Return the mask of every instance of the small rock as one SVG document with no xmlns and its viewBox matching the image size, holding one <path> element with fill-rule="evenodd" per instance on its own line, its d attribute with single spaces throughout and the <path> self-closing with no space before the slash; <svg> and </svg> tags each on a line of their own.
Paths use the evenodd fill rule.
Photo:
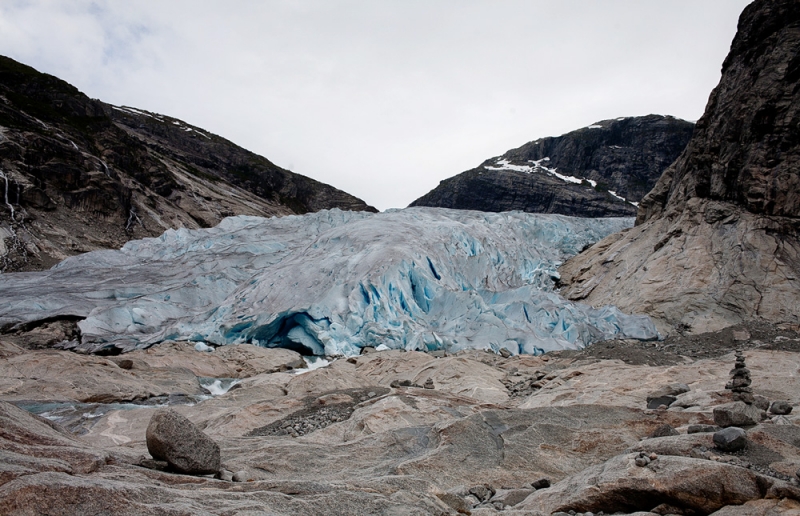
<svg viewBox="0 0 800 516">
<path fill-rule="evenodd" d="M 239 471 L 238 471 L 232 475 L 232 481 L 235 482 L 246 482 L 252 479 L 250 477 L 246 470 L 241 470 Z"/>
<path fill-rule="evenodd" d="M 513 355 L 512 354 L 509 350 L 505 348 L 501 348 L 499 351 L 499 354 L 504 358 L 509 358 Z"/>
<path fill-rule="evenodd" d="M 371 346 L 366 346 L 362 348 L 361 349 L 360 354 L 363 355 L 370 353 L 372 353 L 376 351 L 376 348 Z"/>
<path fill-rule="evenodd" d="M 551 484 L 550 480 L 546 478 L 542 478 L 530 483 L 533 488 L 538 490 L 548 488 L 552 485 Z"/>
<path fill-rule="evenodd" d="M 223 468 L 217 473 L 216 478 L 223 481 L 229 482 L 233 481 L 233 473 L 228 470 Z"/>
<path fill-rule="evenodd" d="M 780 415 L 782 416 L 774 416 L 771 420 L 773 424 L 778 425 L 793 425 L 793 422 L 784 416 Z"/>
<path fill-rule="evenodd" d="M 740 367 L 742 368 L 735 368 L 728 373 L 734 378 L 739 377 L 749 377 L 750 371 L 749 369 L 745 367 Z"/>
<path fill-rule="evenodd" d="M 488 484 L 484 484 L 482 485 L 474 486 L 469 489 L 469 493 L 476 497 L 476 498 L 482 502 L 489 501 L 494 495 L 496 491 L 493 487 Z"/>
<path fill-rule="evenodd" d="M 749 377 L 733 377 L 724 388 L 732 390 L 738 389 L 743 387 L 747 387 L 751 385 L 752 381 Z"/>
<path fill-rule="evenodd" d="M 451 493 L 442 493 L 436 495 L 441 501 L 459 513 L 464 514 L 469 514 L 474 504 L 467 501 L 464 497 Z"/>
<path fill-rule="evenodd" d="M 716 447 L 723 451 L 734 452 L 743 449 L 747 443 L 746 433 L 743 429 L 736 427 L 728 427 L 713 434 L 713 441 Z"/>
<path fill-rule="evenodd" d="M 347 362 L 353 364 L 357 364 L 358 362 L 358 360 L 357 359 L 353 357 L 349 357 L 347 360 Z"/>
<path fill-rule="evenodd" d="M 134 365 L 132 360 L 128 359 L 122 359 L 124 360 L 119 360 L 117 363 L 118 367 L 126 370 L 130 370 L 132 369 Z"/>
<path fill-rule="evenodd" d="M 481 504 L 481 501 L 477 499 L 478 498 L 471 494 L 469 495 L 468 495 L 464 498 L 466 503 L 471 507 L 473 507 L 477 506 Z"/>
<path fill-rule="evenodd" d="M 648 465 L 650 463 L 650 459 L 647 457 L 642 457 L 644 456 L 640 457 L 636 457 L 635 462 L 636 466 L 640 467 L 644 467 Z"/>
<path fill-rule="evenodd" d="M 501 503 L 505 506 L 513 506 L 523 501 L 528 496 L 536 490 L 533 489 L 498 489 L 492 499 L 493 502 Z"/>
<path fill-rule="evenodd" d="M 647 409 L 658 409 L 662 405 L 668 407 L 677 400 L 676 396 L 670 395 L 664 395 L 656 397 L 647 396 Z"/>
<path fill-rule="evenodd" d="M 215 347 L 209 346 L 203 342 L 199 342 L 195 344 L 194 349 L 199 352 L 213 352 Z"/>
<path fill-rule="evenodd" d="M 428 378 L 425 382 L 423 386 L 426 389 L 433 389 L 435 388 L 433 380 L 430 378 Z"/>
<path fill-rule="evenodd" d="M 750 333 L 746 330 L 736 330 L 738 331 L 733 331 L 733 337 L 734 341 L 746 341 L 750 339 L 751 337 Z"/>
<path fill-rule="evenodd" d="M 658 457 L 659 456 L 655 453 L 650 453 L 648 457 L 652 461 L 656 460 Z"/>
<path fill-rule="evenodd" d="M 700 433 L 705 433 L 716 432 L 720 430 L 721 428 L 715 425 L 699 424 L 688 425 L 687 434 Z"/>
<path fill-rule="evenodd" d="M 679 435 L 679 432 L 672 427 L 671 425 L 667 424 L 663 424 L 658 427 L 650 434 L 649 438 L 655 438 L 671 436 Z"/>
<path fill-rule="evenodd" d="M 149 453 L 157 460 L 163 460 L 169 463 L 171 467 L 180 472 L 191 474 L 206 474 L 219 472 L 220 466 L 220 449 L 216 442 L 207 436 L 185 417 L 171 409 L 160 409 L 154 413 L 146 431 L 146 442 Z"/>
<path fill-rule="evenodd" d="M 390 387 L 394 388 L 403 387 L 408 387 L 412 386 L 412 382 L 409 380 L 395 380 L 390 383 Z"/>
<path fill-rule="evenodd" d="M 765 411 L 769 409 L 770 403 L 769 399 L 763 396 L 759 395 L 754 395 L 752 403 L 758 408 Z"/>
<path fill-rule="evenodd" d="M 734 426 L 751 426 L 757 424 L 761 421 L 761 413 L 763 412 L 753 405 L 749 405 L 741 401 L 730 403 L 718 406 L 713 409 L 714 422 L 719 426 L 724 428 Z"/>
<path fill-rule="evenodd" d="M 769 407 L 769 412 L 776 415 L 787 415 L 791 413 L 793 408 L 789 403 L 783 400 L 777 400 L 773 401 Z"/>
</svg>

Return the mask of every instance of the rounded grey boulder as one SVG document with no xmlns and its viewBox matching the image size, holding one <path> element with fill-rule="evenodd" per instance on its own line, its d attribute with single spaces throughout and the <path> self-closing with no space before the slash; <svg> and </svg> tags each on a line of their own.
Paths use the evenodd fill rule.
<svg viewBox="0 0 800 516">
<path fill-rule="evenodd" d="M 729 427 L 714 433 L 713 437 L 713 441 L 716 447 L 723 451 L 734 452 L 744 448 L 747 443 L 746 433 L 743 429 L 736 427 Z"/>
<path fill-rule="evenodd" d="M 793 408 L 787 401 L 782 400 L 772 401 L 769 410 L 772 414 L 781 415 L 786 415 L 790 414 Z"/>
<path fill-rule="evenodd" d="M 146 432 L 146 441 L 148 450 L 154 459 L 166 461 L 176 471 L 189 474 L 207 474 L 219 472 L 220 466 L 220 449 L 217 443 L 202 432 L 187 418 L 171 409 L 160 409 L 152 416 Z"/>
</svg>

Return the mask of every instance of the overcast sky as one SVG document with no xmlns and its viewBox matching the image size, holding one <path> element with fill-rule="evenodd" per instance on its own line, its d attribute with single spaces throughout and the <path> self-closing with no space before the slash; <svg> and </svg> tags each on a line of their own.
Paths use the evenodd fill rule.
<svg viewBox="0 0 800 516">
<path fill-rule="evenodd" d="M 278 165 L 336 186 L 381 209 L 405 206 L 447 178 L 539 137 L 559 135 L 603 119 L 658 113 L 696 121 L 702 114 L 736 30 L 737 19 L 748 0 L 296 0 L 210 1 L 192 0 L 114 1 L 58 0 L 47 1 L 3 0 L 0 4 L 0 53 L 72 83 L 92 98 L 170 115 L 206 129 L 270 159 Z"/>
</svg>

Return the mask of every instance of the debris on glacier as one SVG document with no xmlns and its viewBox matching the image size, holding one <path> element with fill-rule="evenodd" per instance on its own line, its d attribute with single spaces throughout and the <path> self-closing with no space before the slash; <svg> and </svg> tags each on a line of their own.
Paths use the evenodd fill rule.
<svg viewBox="0 0 800 516">
<path fill-rule="evenodd" d="M 244 216 L 226 218 L 215 228 L 167 230 L 162 236 L 129 242 L 119 251 L 97 251 L 69 258 L 48 271 L 2 275 L 0 294 L 0 328 L 67 316 L 81 317 L 79 351 L 116 352 L 146 347 L 165 340 L 186 340 L 217 345 L 240 343 L 289 348 L 307 355 L 357 355 L 364 346 L 412 350 L 506 349 L 513 353 L 538 354 L 548 350 L 580 348 L 596 340 L 615 338 L 656 339 L 658 334 L 648 317 L 623 314 L 614 307 L 595 308 L 564 300 L 553 290 L 559 264 L 586 246 L 632 225 L 632 218 L 591 219 L 517 212 L 489 213 L 429 208 L 412 208 L 375 214 L 335 210 L 269 219 Z"/>
</svg>

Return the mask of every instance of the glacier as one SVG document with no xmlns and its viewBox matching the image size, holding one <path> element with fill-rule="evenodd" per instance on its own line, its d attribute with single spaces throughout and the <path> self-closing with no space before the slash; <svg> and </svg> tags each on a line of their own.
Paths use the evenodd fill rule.
<svg viewBox="0 0 800 516">
<path fill-rule="evenodd" d="M 269 347 L 283 347 L 318 356 L 356 355 L 366 346 L 429 351 L 434 350 L 489 349 L 531 354 L 560 349 L 577 349 L 599 340 L 617 338 L 658 339 L 656 328 L 647 316 L 627 315 L 610 306 L 596 308 L 562 299 L 554 289 L 560 263 L 605 236 L 632 226 L 633 218 L 591 219 L 517 212 L 491 213 L 430 208 L 409 208 L 378 213 L 329 210 L 304 215 L 267 218 L 243 216 L 229 217 L 213 228 L 167 230 L 161 237 L 130 241 L 119 250 L 96 251 L 66 259 L 48 271 L 0 275 L 0 326 L 7 328 L 68 316 L 80 318 L 81 339 L 76 349 L 91 352 L 115 352 L 143 348 L 165 340 L 185 340 L 214 345 L 246 343 Z"/>
</svg>

